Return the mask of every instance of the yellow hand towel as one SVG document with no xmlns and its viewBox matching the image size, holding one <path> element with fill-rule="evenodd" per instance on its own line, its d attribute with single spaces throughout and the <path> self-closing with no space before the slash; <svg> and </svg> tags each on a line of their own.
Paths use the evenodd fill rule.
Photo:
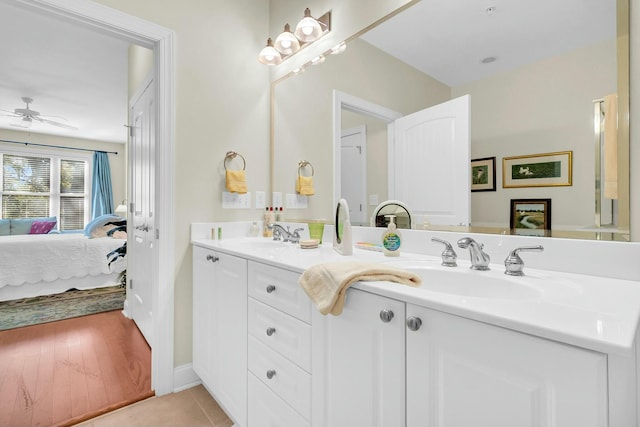
<svg viewBox="0 0 640 427">
<path fill-rule="evenodd" d="M 230 192 L 235 192 L 241 194 L 247 193 L 247 189 L 245 171 L 243 170 L 226 170 L 226 189 Z"/>
<path fill-rule="evenodd" d="M 375 263 L 351 262 L 335 262 L 315 265 L 306 270 L 299 279 L 299 283 L 316 306 L 323 315 L 330 313 L 337 316 L 342 313 L 348 287 L 358 281 L 390 281 L 415 287 L 420 285 L 421 279 L 416 275 L 408 271 Z"/>
<path fill-rule="evenodd" d="M 315 194 L 313 186 L 313 177 L 309 176 L 303 176 L 299 175 L 296 184 L 296 190 L 299 194 L 304 195 L 313 195 Z"/>
</svg>

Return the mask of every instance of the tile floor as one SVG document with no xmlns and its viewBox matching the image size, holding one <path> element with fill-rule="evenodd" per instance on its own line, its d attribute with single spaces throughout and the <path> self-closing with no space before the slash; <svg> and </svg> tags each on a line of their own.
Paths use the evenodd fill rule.
<svg viewBox="0 0 640 427">
<path fill-rule="evenodd" d="M 225 414 L 217 403 L 209 394 L 203 386 L 200 385 L 180 392 L 157 397 L 153 397 L 92 419 L 76 425 L 78 427 L 96 427 L 119 426 L 142 427 L 154 426 L 191 427 L 230 427 L 234 424 Z"/>
</svg>

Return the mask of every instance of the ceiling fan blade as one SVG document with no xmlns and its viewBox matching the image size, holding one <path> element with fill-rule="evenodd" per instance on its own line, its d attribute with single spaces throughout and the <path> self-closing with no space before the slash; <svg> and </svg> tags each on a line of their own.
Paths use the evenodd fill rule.
<svg viewBox="0 0 640 427">
<path fill-rule="evenodd" d="M 42 117 L 32 117 L 33 120 L 36 120 L 40 122 L 56 126 L 71 130 L 78 130 L 78 128 L 73 126 L 53 121 L 41 118 Z"/>
<path fill-rule="evenodd" d="M 9 113 L 7 114 L 2 114 L 0 115 L 11 117 L 20 117 L 20 116 L 16 114 L 12 111 L 11 111 L 0 109 L 0 112 L 3 113 Z"/>
</svg>

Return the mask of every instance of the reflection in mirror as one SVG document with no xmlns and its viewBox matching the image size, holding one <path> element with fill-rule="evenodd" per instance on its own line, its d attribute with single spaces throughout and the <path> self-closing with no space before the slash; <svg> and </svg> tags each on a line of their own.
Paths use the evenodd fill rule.
<svg viewBox="0 0 640 427">
<path fill-rule="evenodd" d="M 498 186 L 495 192 L 475 192 L 471 194 L 471 222 L 475 232 L 508 232 L 510 198 L 552 198 L 554 203 L 553 236 L 626 240 L 628 236 L 617 233 L 586 232 L 594 227 L 595 197 L 595 166 L 593 101 L 612 93 L 618 93 L 620 118 L 628 115 L 628 35 L 622 26 L 621 36 L 615 37 L 615 0 L 606 0 L 597 4 L 607 8 L 607 13 L 601 13 L 602 25 L 610 34 L 606 38 L 547 57 L 540 56 L 535 61 L 474 80 L 447 84 L 402 62 L 361 39 L 352 40 L 344 54 L 330 57 L 321 65 L 307 69 L 305 73 L 282 80 L 274 85 L 274 169 L 273 191 L 288 192 L 293 180 L 277 171 L 287 171 L 280 162 L 291 156 L 312 159 L 318 172 L 316 195 L 304 215 L 311 217 L 328 217 L 330 206 L 334 206 L 334 172 L 342 166 L 334 163 L 329 145 L 332 140 L 331 94 L 336 90 L 355 95 L 405 115 L 465 94 L 471 94 L 471 158 L 496 157 Z M 554 152 L 573 151 L 573 185 L 569 187 L 525 187 L 504 189 L 501 185 L 501 158 Z M 628 123 L 620 119 L 618 154 L 619 197 L 618 202 L 618 229 L 628 229 L 629 208 L 628 139 Z M 378 150 L 381 154 L 373 158 L 373 150 L 367 145 L 367 167 L 378 180 L 387 180 L 385 149 Z M 384 185 L 370 184 L 365 202 L 366 217 L 370 218 L 376 194 L 382 200 L 389 196 Z M 368 143 L 373 130 L 371 124 L 357 118 L 358 113 L 342 112 L 346 129 L 365 125 Z M 472 37 L 454 25 L 462 19 L 440 15 L 439 20 L 468 40 L 479 38 L 480 32 Z M 576 8 L 563 9 L 553 11 L 554 17 L 562 12 L 570 15 L 558 18 L 573 24 L 583 18 L 584 9 L 576 19 Z M 529 36 L 540 44 L 548 36 L 546 26 L 531 22 L 541 32 Z M 628 2 L 621 2 L 619 22 L 626 23 Z M 497 67 L 506 60 L 506 53 L 495 62 L 483 65 L 489 69 Z M 415 7 L 426 2 L 420 2 L 397 15 L 416 14 Z M 316 107 L 312 114 L 305 106 L 311 98 Z M 531 17 L 541 7 L 538 3 L 522 7 L 532 7 Z M 490 18 L 494 20 L 509 14 L 506 10 Z M 434 6 L 452 2 L 428 2 Z M 501 38 L 510 39 L 510 34 L 502 34 Z"/>
<path fill-rule="evenodd" d="M 342 198 L 337 204 L 335 214 L 335 222 L 333 247 L 337 252 L 343 255 L 352 255 L 353 253 L 352 235 L 348 203 Z"/>
<path fill-rule="evenodd" d="M 413 228 L 411 211 L 409 209 L 403 202 L 395 200 L 388 200 L 378 205 L 375 209 L 371 221 L 371 226 L 378 227 L 387 227 L 389 224 L 389 216 L 394 216 L 397 229 L 398 228 L 409 229 Z"/>
</svg>

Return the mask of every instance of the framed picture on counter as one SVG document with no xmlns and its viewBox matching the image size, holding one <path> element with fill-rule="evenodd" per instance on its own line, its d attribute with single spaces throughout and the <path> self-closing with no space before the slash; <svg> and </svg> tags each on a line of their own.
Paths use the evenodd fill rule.
<svg viewBox="0 0 640 427">
<path fill-rule="evenodd" d="M 537 235 L 544 236 L 546 231 L 551 230 L 551 199 L 511 199 L 510 204 L 510 228 L 515 234 L 532 235 Z"/>
</svg>

